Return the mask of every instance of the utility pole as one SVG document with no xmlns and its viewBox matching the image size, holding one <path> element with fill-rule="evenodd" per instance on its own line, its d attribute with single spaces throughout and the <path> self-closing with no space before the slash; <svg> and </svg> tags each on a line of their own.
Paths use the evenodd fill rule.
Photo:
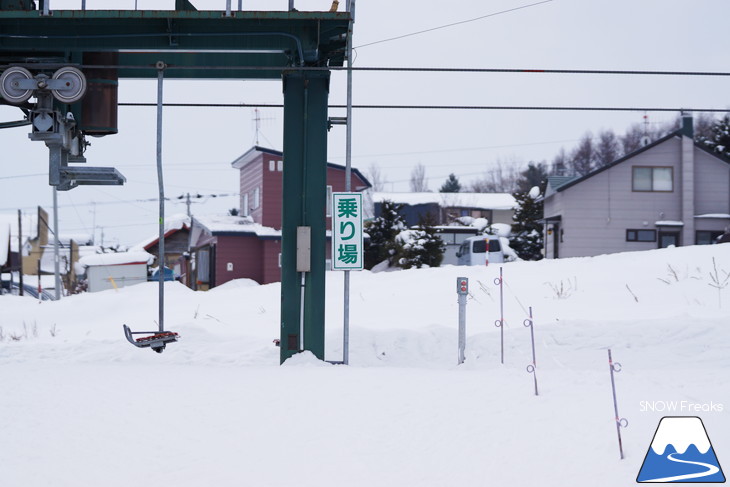
<svg viewBox="0 0 730 487">
<path fill-rule="evenodd" d="M 53 207 L 54 231 L 53 229 L 54 237 L 54 272 L 55 282 L 54 286 L 55 290 L 55 299 L 60 301 L 61 295 L 61 287 L 62 287 L 60 275 L 59 235 L 58 212 L 57 193 L 57 189 L 54 185 L 53 190 Z"/>
<path fill-rule="evenodd" d="M 190 218 L 192 218 L 191 211 L 191 200 L 190 193 L 187 193 L 186 196 L 187 216 Z"/>
<path fill-rule="evenodd" d="M 92 205 L 93 211 L 92 232 L 92 245 L 95 245 L 96 239 L 95 241 L 96 227 L 96 202 L 93 202 Z"/>
<path fill-rule="evenodd" d="M 23 262 L 23 256 L 22 223 L 22 213 L 20 209 L 18 211 L 18 258 L 19 280 L 19 295 L 22 296 L 24 295 Z"/>
</svg>

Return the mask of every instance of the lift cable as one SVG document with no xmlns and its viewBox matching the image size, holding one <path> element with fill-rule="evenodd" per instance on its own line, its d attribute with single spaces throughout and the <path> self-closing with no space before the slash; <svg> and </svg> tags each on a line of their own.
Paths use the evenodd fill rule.
<svg viewBox="0 0 730 487">
<path fill-rule="evenodd" d="M 353 49 L 357 49 L 377 44 L 388 42 L 405 38 L 430 32 L 446 28 L 464 24 L 516 11 L 552 2 L 554 0 L 545 0 L 538 2 L 520 6 L 505 10 L 496 12 L 465 20 L 455 22 L 427 29 L 380 40 L 371 42 L 354 47 Z"/>
<path fill-rule="evenodd" d="M 456 67 L 416 67 L 394 66 L 354 66 L 349 68 L 353 71 L 371 72 L 458 73 L 481 73 L 485 74 L 506 73 L 555 74 L 605 75 L 675 76 L 724 77 L 730 77 L 730 72 L 720 71 L 655 70 L 588 69 L 500 68 Z M 348 67 L 344 66 L 296 66 L 278 67 L 274 66 L 216 65 L 196 66 L 198 69 L 210 71 L 275 71 L 282 72 L 313 71 L 317 72 L 326 71 L 347 71 Z M 130 69 L 137 70 L 148 69 L 153 70 L 155 66 L 150 64 L 140 65 L 97 65 L 76 64 L 72 65 L 81 69 L 114 69 L 121 70 Z M 34 69 L 53 69 L 68 65 L 68 63 L 34 63 L 24 66 L 30 66 Z M 171 71 L 178 70 L 189 70 L 190 66 L 180 65 L 169 65 L 166 69 Z M 17 64 L 0 64 L 0 71 Z"/>
<path fill-rule="evenodd" d="M 684 111 L 718 113 L 728 113 L 729 108 L 666 107 L 623 107 L 593 106 L 520 106 L 498 105 L 353 105 L 353 109 L 413 110 L 509 110 L 532 111 L 630 111 L 659 112 L 679 112 Z M 284 108 L 284 104 L 254 103 L 164 103 L 164 107 L 208 108 Z M 120 102 L 118 106 L 131 107 L 155 107 L 156 103 L 132 102 Z M 329 109 L 345 109 L 346 105 L 328 105 Z"/>
</svg>

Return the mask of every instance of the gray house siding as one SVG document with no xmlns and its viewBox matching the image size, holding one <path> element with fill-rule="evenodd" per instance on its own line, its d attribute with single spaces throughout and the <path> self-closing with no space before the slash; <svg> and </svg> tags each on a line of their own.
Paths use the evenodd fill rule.
<svg viewBox="0 0 730 487">
<path fill-rule="evenodd" d="M 730 166 L 722 161 L 705 152 L 700 150 L 696 150 L 695 161 L 699 170 L 696 172 L 695 179 L 697 190 L 695 197 L 695 205 L 696 215 L 700 215 L 720 212 L 725 213 L 730 213 L 730 191 L 728 191 L 730 184 Z"/>
<path fill-rule="evenodd" d="M 722 214 L 730 213 L 730 165 L 693 145 L 691 151 L 682 153 L 682 140 L 678 134 L 573 184 L 566 184 L 544 200 L 544 214 L 546 219 L 545 256 L 554 259 L 557 239 L 559 257 L 593 256 L 608 253 L 654 249 L 660 246 L 660 233 L 677 233 L 679 246 L 696 244 L 696 231 L 723 231 L 730 223 L 730 218 L 724 218 Z M 633 168 L 638 166 L 653 167 L 668 167 L 672 169 L 672 191 L 636 191 L 632 188 Z M 627 230 L 649 230 L 655 232 L 656 240 L 651 242 L 627 241 Z M 693 168 L 691 179 L 686 173 L 688 168 Z M 683 179 L 688 182 L 691 186 L 683 187 Z"/>
</svg>

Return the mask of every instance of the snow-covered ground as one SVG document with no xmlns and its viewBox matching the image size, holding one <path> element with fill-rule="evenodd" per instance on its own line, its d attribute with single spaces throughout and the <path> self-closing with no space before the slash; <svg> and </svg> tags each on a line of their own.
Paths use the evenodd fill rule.
<svg viewBox="0 0 730 487">
<path fill-rule="evenodd" d="M 494 282 L 500 267 L 454 267 L 352 275 L 350 366 L 329 366 L 304 353 L 278 366 L 279 284 L 257 286 L 243 280 L 206 292 L 193 292 L 174 282 L 166 288 L 166 325 L 184 337 L 160 355 L 133 347 L 123 338 L 122 323 L 135 330 L 154 329 L 157 316 L 156 282 L 48 302 L 10 296 L 0 296 L 0 483 L 3 487 L 122 486 L 580 486 L 611 487 L 633 485 L 660 418 L 666 415 L 700 415 L 721 464 L 730 465 L 730 289 L 713 288 L 715 271 L 722 286 L 730 271 L 730 244 L 552 261 L 503 264 L 505 288 L 505 365 L 500 365 L 499 292 Z M 341 360 L 342 275 L 328 273 L 327 359 Z M 457 276 L 469 277 L 466 363 L 457 367 Z M 619 458 L 606 348 L 624 368 L 616 377 L 619 413 L 630 422 L 622 431 L 626 460 Z M 540 396 L 534 396 L 532 377 L 524 368 L 531 362 L 530 330 L 522 325 L 530 306 L 534 311 Z M 676 401 L 676 411 L 651 411 L 671 401 Z"/>
</svg>

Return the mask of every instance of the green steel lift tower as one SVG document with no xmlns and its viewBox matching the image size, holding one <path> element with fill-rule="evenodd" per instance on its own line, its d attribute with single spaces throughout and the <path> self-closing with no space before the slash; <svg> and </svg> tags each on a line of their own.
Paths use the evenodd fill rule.
<svg viewBox="0 0 730 487">
<path fill-rule="evenodd" d="M 49 182 L 59 190 L 68 190 L 80 184 L 123 184 L 124 178 L 113 168 L 86 167 L 83 153 L 87 136 L 101 136 L 117 133 L 117 81 L 126 78 L 157 78 L 161 68 L 166 79 L 282 79 L 284 100 L 284 147 L 282 249 L 281 330 L 281 361 L 304 349 L 324 360 L 326 165 L 330 68 L 344 65 L 350 16 L 349 12 L 231 11 L 229 0 L 225 11 L 198 11 L 188 0 L 176 0 L 175 11 L 101 10 L 51 10 L 48 0 L 0 0 L 0 103 L 19 107 L 25 114 L 24 121 L 0 123 L 0 128 L 24 124 L 31 125 L 31 139 L 45 142 L 50 151 Z"/>
</svg>

